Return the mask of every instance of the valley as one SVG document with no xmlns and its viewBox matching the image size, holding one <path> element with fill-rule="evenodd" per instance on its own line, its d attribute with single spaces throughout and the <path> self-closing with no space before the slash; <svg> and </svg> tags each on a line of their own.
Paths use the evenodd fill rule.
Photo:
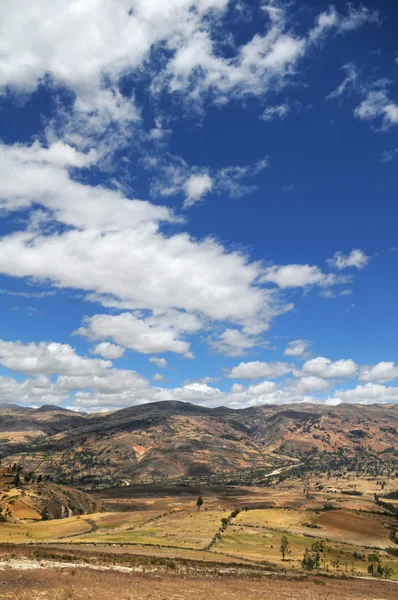
<svg viewBox="0 0 398 600">
<path fill-rule="evenodd" d="M 210 409 L 175 402 L 158 406 L 137 407 L 103 415 L 69 415 L 70 411 L 22 409 L 22 418 L 14 416 L 12 407 L 3 408 L 0 422 L 3 436 L 0 484 L 0 566 L 11 582 L 14 570 L 23 570 L 39 590 L 38 570 L 47 569 L 46 582 L 59 570 L 68 579 L 75 568 L 84 573 L 78 580 L 91 580 L 93 570 L 100 569 L 104 580 L 111 581 L 115 571 L 133 579 L 138 591 L 143 572 L 151 577 L 163 577 L 166 589 L 174 590 L 177 575 L 192 578 L 192 588 L 205 589 L 210 578 L 245 579 L 271 590 L 276 577 L 280 584 L 275 598 L 285 598 L 292 578 L 305 579 L 329 598 L 331 581 L 342 582 L 341 598 L 367 597 L 350 595 L 351 582 L 369 578 L 368 597 L 390 598 L 387 586 L 382 595 L 370 596 L 372 585 L 398 586 L 398 483 L 396 407 L 333 407 L 301 406 L 299 410 L 274 406 L 238 411 Z M 71 582 L 71 598 L 85 598 L 76 580 Z M 0 595 L 4 598 L 25 598 L 23 589 L 14 596 Z M 47 591 L 43 588 L 37 598 L 46 597 Z M 196 503 L 200 495 L 203 505 Z"/>
</svg>

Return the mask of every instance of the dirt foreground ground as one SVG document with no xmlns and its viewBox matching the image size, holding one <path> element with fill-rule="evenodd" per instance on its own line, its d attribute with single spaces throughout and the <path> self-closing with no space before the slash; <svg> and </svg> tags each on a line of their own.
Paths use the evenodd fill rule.
<svg viewBox="0 0 398 600">
<path fill-rule="evenodd" d="M 22 563 L 18 566 L 1 566 L 0 571 L 0 598 L 6 600 L 177 600 L 255 600 L 272 598 L 274 600 L 398 600 L 398 585 L 388 582 L 369 580 L 343 580 L 312 577 L 297 579 L 275 575 L 250 578 L 242 578 L 223 575 L 222 570 L 218 575 L 209 578 L 201 576 L 196 577 L 180 575 L 116 572 L 111 570 L 103 571 L 77 567 L 53 567 L 29 568 L 29 563 Z"/>
</svg>

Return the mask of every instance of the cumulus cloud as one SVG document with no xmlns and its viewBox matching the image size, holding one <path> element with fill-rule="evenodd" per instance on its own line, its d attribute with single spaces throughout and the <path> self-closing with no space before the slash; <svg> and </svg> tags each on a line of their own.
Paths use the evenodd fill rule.
<svg viewBox="0 0 398 600">
<path fill-rule="evenodd" d="M 260 377 L 267 377 L 273 379 L 291 372 L 294 367 L 288 363 L 280 362 L 273 362 L 269 363 L 265 362 L 255 361 L 253 362 L 242 362 L 238 365 L 232 368 L 226 377 L 233 379 L 252 379 Z"/>
<path fill-rule="evenodd" d="M 336 402 L 357 403 L 363 404 L 392 403 L 398 402 L 398 387 L 391 387 L 373 383 L 368 383 L 365 385 L 359 385 L 353 389 L 345 390 L 335 390 L 334 399 Z"/>
<path fill-rule="evenodd" d="M 111 367 L 112 362 L 98 359 L 91 359 L 77 355 L 75 351 L 71 346 L 54 342 L 49 343 L 45 342 L 24 344 L 20 342 L 9 342 L 0 340 L 0 363 L 9 369 L 26 375 L 51 374 L 80 375 L 94 375 L 102 373 L 104 369 Z"/>
<path fill-rule="evenodd" d="M 44 0 L 32 2 L 27 6 L 20 0 L 15 0 L 3 11 L 1 28 L 2 50 L 0 65 L 3 89 L 26 94 L 33 93 L 46 78 L 58 86 L 64 86 L 75 94 L 74 111 L 90 121 L 90 127 L 103 131 L 112 120 L 124 123 L 139 119 L 139 112 L 132 97 L 127 97 L 121 93 L 120 79 L 127 74 L 149 72 L 152 79 L 151 93 L 156 94 L 163 90 L 187 95 L 198 103 L 211 94 L 217 103 L 226 102 L 232 97 L 261 96 L 273 89 L 279 90 L 288 84 L 296 73 L 299 63 L 315 43 L 332 33 L 344 33 L 377 20 L 377 14 L 363 7 L 356 9 L 350 5 L 346 14 L 341 14 L 333 9 L 319 14 L 314 27 L 307 32 L 295 33 L 286 10 L 279 2 L 267 1 L 261 6 L 268 17 L 266 31 L 258 31 L 244 44 L 229 45 L 235 51 L 227 58 L 224 53 L 225 41 L 224 20 L 230 4 L 229 0 L 171 0 L 164 2 L 153 0 L 120 0 L 116 8 L 107 0 L 80 0 L 78 11 L 58 0 Z"/>
<path fill-rule="evenodd" d="M 292 308 L 269 283 L 284 289 L 317 285 L 325 289 L 343 282 L 344 278 L 309 265 L 291 265 L 266 268 L 242 252 L 231 250 L 213 238 L 197 239 L 181 231 L 184 220 L 167 207 L 135 198 L 130 185 L 103 176 L 124 143 L 140 147 L 141 167 L 158 173 L 159 182 L 152 188 L 161 196 L 184 194 L 187 206 L 203 199 L 209 192 L 237 197 L 254 189 L 250 179 L 262 173 L 269 165 L 266 157 L 250 164 L 219 167 L 192 166 L 164 152 L 173 121 L 156 114 L 152 124 L 145 124 L 136 90 L 144 81 L 156 113 L 165 94 L 192 112 L 202 111 L 210 103 L 221 104 L 256 97 L 264 104 L 270 91 L 278 93 L 294 81 L 304 57 L 330 34 L 340 34 L 377 20 L 374 12 L 349 6 L 343 15 L 332 8 L 318 15 L 312 28 L 295 27 L 286 7 L 272 0 L 262 3 L 266 24 L 240 45 L 225 30 L 230 4 L 229 0 L 120 0 L 115 4 L 105 0 L 80 0 L 77 6 L 57 0 L 13 1 L 4 8 L 1 25 L 0 93 L 24 101 L 41 86 L 51 90 L 55 107 L 52 119 L 30 144 L 0 144 L 0 211 L 8 217 L 18 217 L 0 241 L 0 273 L 19 278 L 29 278 L 55 288 L 78 290 L 85 300 L 124 312 L 92 315 L 77 332 L 97 343 L 90 351 L 103 359 L 80 356 L 71 346 L 54 342 L 0 342 L 0 363 L 29 377 L 21 382 L 9 377 L 0 377 L 0 397 L 34 405 L 43 403 L 66 404 L 85 410 L 118 408 L 150 401 L 174 399 L 239 407 L 266 402 L 301 401 L 307 389 L 320 385 L 316 375 L 303 376 L 294 393 L 268 380 L 247 388 L 235 385 L 228 394 L 210 385 L 212 377 L 167 390 L 150 385 L 146 378 L 132 370 L 113 368 L 111 360 L 123 357 L 126 348 L 146 354 L 170 351 L 191 358 L 189 335 L 213 331 L 209 343 L 218 352 L 237 357 L 265 343 L 262 336 L 274 317 Z M 263 118 L 284 118 L 290 108 L 287 103 L 266 107 Z M 164 358 L 153 357 L 149 360 L 160 368 L 168 366 Z M 393 107 L 380 109 L 384 119 L 393 119 Z M 110 184 L 88 185 L 91 175 Z M 366 119 L 370 108 L 358 107 L 358 115 Z M 272 377 L 277 364 L 272 371 L 263 372 L 262 377 Z M 125 82 L 131 81 L 131 90 L 127 94 Z"/>
<path fill-rule="evenodd" d="M 119 192 L 100 186 L 93 187 L 76 181 L 71 177 L 70 168 L 74 166 L 87 166 L 95 162 L 95 154 L 78 152 L 70 146 L 62 142 L 56 142 L 47 148 L 36 143 L 29 146 L 20 144 L 7 146 L 0 143 L 0 209 L 9 213 L 23 209 L 31 209 L 39 204 L 43 212 L 35 212 L 41 219 L 32 222 L 37 228 L 50 219 L 80 230 L 87 228 L 94 232 L 97 228 L 102 231 L 120 231 L 165 221 L 172 222 L 175 218 L 171 211 L 165 207 L 157 206 L 145 201 L 127 199 Z"/>
<path fill-rule="evenodd" d="M 373 382 L 371 381 L 383 382 L 387 382 L 392 381 L 398 378 L 398 366 L 391 362 L 384 361 L 377 364 L 372 367 L 366 367 L 361 370 L 359 377 L 359 380 Z"/>
<path fill-rule="evenodd" d="M 187 180 L 185 184 L 186 198 L 184 202 L 184 207 L 189 207 L 198 201 L 205 195 L 212 190 L 213 186 L 213 181 L 208 173 L 204 173 L 197 175 L 193 175 Z"/>
<path fill-rule="evenodd" d="M 195 332 L 201 328 L 201 322 L 197 317 L 185 313 L 177 314 L 162 314 L 145 318 L 139 318 L 132 313 L 122 313 L 117 315 L 98 314 L 86 319 L 84 327 L 79 329 L 74 333 L 93 339 L 111 339 L 121 346 L 144 354 L 170 351 L 191 357 L 189 343 L 178 338 L 185 332 Z"/>
<path fill-rule="evenodd" d="M 290 389 L 290 393 L 302 394 L 306 394 L 327 389 L 329 387 L 329 383 L 323 379 L 319 377 L 313 376 L 306 376 L 300 378 Z"/>
<path fill-rule="evenodd" d="M 282 289 L 302 287 L 313 286 L 327 287 L 348 282 L 348 277 L 337 276 L 333 274 L 325 274 L 317 266 L 294 264 L 281 266 L 275 265 L 267 268 L 261 278 L 261 282 L 269 282 L 275 284 Z"/>
<path fill-rule="evenodd" d="M 113 344 L 109 342 L 101 342 L 101 343 L 92 348 L 90 352 L 101 356 L 106 359 L 111 359 L 109 360 L 117 359 L 123 357 L 125 350 L 123 347 Z"/>
<path fill-rule="evenodd" d="M 324 357 L 317 357 L 304 363 L 302 370 L 303 373 L 322 378 L 345 378 L 354 376 L 358 370 L 357 364 L 352 359 L 343 359 L 336 361 L 332 361 Z"/>
<path fill-rule="evenodd" d="M 58 389 L 47 376 L 40 376 L 19 381 L 11 377 L 0 376 L 0 403 L 9 403 L 20 404 L 29 406 L 56 405 L 61 405 L 68 401 L 68 394 Z"/>
<path fill-rule="evenodd" d="M 1 363 L 11 368 L 18 362 L 18 371 L 29 377 L 21 381 L 8 377 L 0 377 L 0 401 L 20 403 L 35 406 L 46 404 L 68 405 L 77 410 L 98 411 L 117 409 L 149 402 L 172 400 L 178 400 L 210 406 L 224 405 L 233 408 L 242 408 L 264 404 L 279 404 L 309 402 L 317 402 L 335 404 L 342 402 L 372 403 L 377 402 L 396 402 L 398 398 L 397 388 L 371 383 L 360 385 L 350 390 L 337 390 L 333 396 L 326 397 L 330 379 L 349 377 L 357 373 L 357 366 L 351 360 L 332 361 L 319 357 L 305 363 L 301 373 L 295 371 L 296 378 L 289 377 L 279 384 L 267 379 L 282 375 L 293 368 L 285 363 L 241 363 L 227 375 L 243 378 L 266 377 L 263 381 L 247 386 L 235 382 L 229 391 L 223 392 L 217 387 L 208 385 L 217 379 L 209 377 L 196 381 L 186 382 L 180 387 L 170 388 L 156 387 L 155 383 L 164 381 L 163 375 L 155 373 L 152 386 L 145 377 L 132 370 L 113 368 L 110 362 L 80 356 L 70 347 L 58 343 L 49 344 L 50 350 L 44 345 L 12 343 L 11 347 L 1 344 Z M 381 363 L 373 368 L 372 378 L 382 381 L 392 378 L 397 367 L 391 363 Z M 359 377 L 367 379 L 371 375 L 362 367 Z"/>
<path fill-rule="evenodd" d="M 165 369 L 168 365 L 167 361 L 165 358 L 157 357 L 156 356 L 154 357 L 149 358 L 149 362 L 154 364 L 159 368 Z"/>
<path fill-rule="evenodd" d="M 303 340 L 294 340 L 288 343 L 287 347 L 284 351 L 284 355 L 299 358 L 307 358 L 310 354 L 308 350 L 310 343 L 308 340 Z"/>
<path fill-rule="evenodd" d="M 239 321 L 256 316 L 267 320 L 273 313 L 274 297 L 256 284 L 261 270 L 258 264 L 249 262 L 242 253 L 226 251 L 221 244 L 209 239 L 198 241 L 184 233 L 167 236 L 159 231 L 160 222 L 172 222 L 176 219 L 169 209 L 138 200 L 129 200 L 119 192 L 100 187 L 91 187 L 72 179 L 66 167 L 52 164 L 38 165 L 34 156 L 37 150 L 29 147 L 23 160 L 12 153 L 12 147 L 0 146 L 0 204 L 4 210 L 9 212 L 40 205 L 44 211 L 35 213 L 29 229 L 4 236 L 0 242 L 0 271 L 15 277 L 33 277 L 37 280 L 49 281 L 57 286 L 83 290 L 95 294 L 96 301 L 113 299 L 125 303 L 126 307 L 163 311 L 175 308 L 191 312 L 198 311 L 211 318 Z M 63 232 L 45 231 L 51 218 L 68 227 Z"/>
</svg>

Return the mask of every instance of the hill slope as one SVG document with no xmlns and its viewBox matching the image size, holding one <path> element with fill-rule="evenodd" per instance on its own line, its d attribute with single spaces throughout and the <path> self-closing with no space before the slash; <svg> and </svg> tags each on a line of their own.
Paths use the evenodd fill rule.
<svg viewBox="0 0 398 600">
<path fill-rule="evenodd" d="M 40 464 L 43 472 L 51 472 L 59 481 L 88 488 L 144 482 L 186 481 L 194 479 L 215 480 L 219 479 L 246 483 L 278 468 L 310 461 L 326 468 L 336 460 L 360 463 L 371 470 L 379 463 L 393 469 L 397 459 L 398 435 L 398 406 L 365 406 L 343 405 L 336 407 L 309 404 L 254 407 L 242 410 L 234 410 L 223 407 L 212 409 L 181 402 L 165 402 L 143 405 L 105 414 L 81 415 L 62 410 L 24 409 L 8 407 L 0 412 L 0 453 L 9 461 L 21 462 L 28 471 Z"/>
<path fill-rule="evenodd" d="M 41 478 L 34 478 L 25 483 L 25 477 L 22 472 L 18 474 L 19 484 L 15 484 L 16 474 L 9 469 L 2 467 L 0 471 L 0 521 L 14 523 L 35 521 L 43 519 L 56 519 L 91 513 L 102 509 L 101 503 L 84 492 L 56 484 Z"/>
</svg>

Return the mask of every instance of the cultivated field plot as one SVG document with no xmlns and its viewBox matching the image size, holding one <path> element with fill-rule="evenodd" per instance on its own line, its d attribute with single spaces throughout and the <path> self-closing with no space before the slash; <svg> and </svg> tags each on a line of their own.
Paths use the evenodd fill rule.
<svg viewBox="0 0 398 600">
<path fill-rule="evenodd" d="M 131 522 L 127 519 L 120 525 L 114 529 L 106 531 L 100 529 L 74 539 L 76 541 L 87 541 L 99 542 L 104 541 L 108 543 L 154 545 L 171 546 L 185 548 L 203 549 L 208 545 L 221 525 L 221 518 L 229 516 L 229 511 L 215 510 L 199 511 L 190 507 L 190 509 L 175 510 L 163 516 L 150 519 L 147 512 L 139 514 L 129 513 L 132 517 Z M 144 519 L 148 519 L 145 523 L 141 524 Z M 125 516 L 122 512 L 119 516 Z"/>
<path fill-rule="evenodd" d="M 287 530 L 293 526 L 311 520 L 316 514 L 312 511 L 290 509 L 284 509 L 276 508 L 274 509 L 262 509 L 246 511 L 241 512 L 237 517 L 235 522 L 247 526 L 263 527 L 268 529 Z"/>
<path fill-rule="evenodd" d="M 90 531 L 92 527 L 86 517 L 73 517 L 66 519 L 61 519 L 28 523 L 0 523 L 0 542 L 5 543 L 29 543 L 33 541 L 56 540 L 62 539 L 66 537 L 77 535 Z"/>
<path fill-rule="evenodd" d="M 360 514 L 343 510 L 332 510 L 321 514 L 315 520 L 316 525 L 322 528 L 316 531 L 316 535 L 330 539 L 365 546 L 384 548 L 391 546 L 390 533 L 390 527 L 394 522 L 393 518 L 387 517 L 383 515 Z"/>
</svg>

